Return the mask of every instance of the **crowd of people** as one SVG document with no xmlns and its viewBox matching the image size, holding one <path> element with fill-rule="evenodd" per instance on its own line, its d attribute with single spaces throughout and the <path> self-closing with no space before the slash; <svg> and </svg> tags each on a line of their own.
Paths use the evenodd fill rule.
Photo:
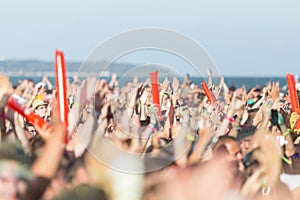
<svg viewBox="0 0 300 200">
<path fill-rule="evenodd" d="M 121 88 L 118 82 L 117 76 L 113 74 L 109 83 L 103 79 L 89 78 L 81 80 L 77 77 L 67 84 L 68 114 L 68 124 L 63 123 L 60 118 L 56 97 L 57 90 L 45 76 L 38 84 L 29 79 L 19 81 L 16 85 L 12 85 L 8 76 L 1 74 L 0 79 L 0 125 L 1 129 L 0 160 L 0 199 L 114 199 L 142 199 L 146 200 L 179 199 L 234 199 L 238 200 L 267 199 L 300 199 L 300 128 L 298 124 L 299 114 L 292 111 L 288 90 L 283 90 L 278 83 L 267 83 L 263 86 L 248 89 L 244 86 L 240 88 L 228 87 L 223 77 L 219 84 L 213 84 L 211 76 L 207 82 L 216 101 L 210 102 L 201 87 L 191 81 L 187 75 L 181 83 L 175 76 L 171 82 L 167 77 L 159 86 L 159 106 L 153 102 L 153 85 L 149 79 L 139 83 L 137 76 Z M 26 118 L 8 107 L 7 102 L 9 98 L 13 98 L 21 105 L 29 109 L 48 123 L 43 126 L 29 122 Z M 64 142 L 66 133 L 69 141 Z"/>
</svg>

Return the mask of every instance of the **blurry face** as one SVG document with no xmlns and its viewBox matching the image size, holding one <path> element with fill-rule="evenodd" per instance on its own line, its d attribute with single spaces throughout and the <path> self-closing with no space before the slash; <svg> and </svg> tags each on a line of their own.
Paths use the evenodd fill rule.
<svg viewBox="0 0 300 200">
<path fill-rule="evenodd" d="M 20 180 L 17 176 L 22 173 L 22 169 L 18 163 L 14 161 L 1 161 L 0 164 L 0 199 L 4 199 L 9 200 L 19 199 L 19 196 L 24 194 L 26 190 L 27 185 L 26 184 L 23 180 Z"/>
<path fill-rule="evenodd" d="M 243 157 L 246 153 L 247 151 L 248 153 L 248 149 L 249 149 L 252 137 L 253 136 L 250 136 L 245 138 L 241 141 L 240 146 Z"/>
<path fill-rule="evenodd" d="M 23 92 L 22 90 L 16 90 L 16 94 L 19 96 L 22 96 Z"/>
<path fill-rule="evenodd" d="M 238 143 L 239 142 L 234 141 L 230 141 L 225 144 L 229 153 L 229 158 L 230 160 L 238 162 L 239 166 L 239 169 L 242 170 L 243 170 L 243 165 L 242 160 L 243 158 L 240 147 Z"/>
<path fill-rule="evenodd" d="M 29 87 L 32 88 L 34 84 L 33 82 L 29 81 L 28 84 Z"/>
<path fill-rule="evenodd" d="M 27 129 L 25 132 L 25 135 L 28 140 L 32 138 L 36 135 L 36 131 L 34 127 L 35 126 L 27 126 L 26 130 Z"/>
<path fill-rule="evenodd" d="M 36 114 L 43 118 L 44 116 L 45 118 L 46 112 L 47 110 L 45 105 L 40 105 L 42 106 L 38 106 L 35 110 L 35 114 Z"/>
<path fill-rule="evenodd" d="M 259 152 L 257 149 L 253 151 L 251 156 L 249 158 L 247 162 L 248 166 L 246 167 L 245 172 L 246 176 L 250 177 L 257 169 L 258 171 L 259 166 L 260 168 L 259 164 L 255 158 L 256 156 Z M 252 152 L 247 153 L 250 155 L 251 153 Z"/>
<path fill-rule="evenodd" d="M 187 97 L 188 101 L 189 102 L 193 102 L 193 96 L 189 94 Z"/>
</svg>

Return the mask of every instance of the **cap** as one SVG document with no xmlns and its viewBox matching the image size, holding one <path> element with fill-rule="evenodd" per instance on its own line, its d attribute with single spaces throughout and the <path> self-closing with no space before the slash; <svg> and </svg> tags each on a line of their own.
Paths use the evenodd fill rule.
<svg viewBox="0 0 300 200">
<path fill-rule="evenodd" d="M 33 101 L 32 105 L 32 109 L 34 110 L 38 107 L 43 105 L 47 105 L 47 103 L 40 99 L 37 99 Z"/>
</svg>

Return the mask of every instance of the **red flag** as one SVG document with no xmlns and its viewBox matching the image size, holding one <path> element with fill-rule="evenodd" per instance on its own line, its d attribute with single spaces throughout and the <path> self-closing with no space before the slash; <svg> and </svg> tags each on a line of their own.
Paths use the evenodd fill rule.
<svg viewBox="0 0 300 200">
<path fill-rule="evenodd" d="M 202 88 L 204 91 L 211 105 L 212 105 L 214 104 L 216 100 L 214 96 L 209 89 L 205 81 L 202 81 Z"/>
<path fill-rule="evenodd" d="M 294 76 L 293 75 L 288 73 L 286 76 L 288 87 L 290 98 L 292 106 L 292 111 L 294 112 L 298 112 L 296 113 L 300 114 L 298 98 L 295 86 Z M 300 120 L 298 120 L 296 126 L 297 130 L 298 129 L 300 128 Z"/>
<path fill-rule="evenodd" d="M 56 50 L 55 57 L 55 62 L 56 80 L 57 96 L 58 104 L 58 108 L 61 121 L 64 122 L 67 128 L 68 124 L 68 110 L 67 91 L 66 72 L 66 70 L 63 52 Z M 65 139 L 65 143 L 68 143 L 68 135 L 66 132 Z"/>
<path fill-rule="evenodd" d="M 158 80 L 158 70 L 154 71 L 156 72 L 151 72 L 150 74 L 152 89 L 152 95 L 153 101 L 158 110 L 157 111 L 158 119 L 161 120 L 162 120 L 161 112 L 160 108 L 159 91 L 158 85 L 159 87 Z"/>
</svg>

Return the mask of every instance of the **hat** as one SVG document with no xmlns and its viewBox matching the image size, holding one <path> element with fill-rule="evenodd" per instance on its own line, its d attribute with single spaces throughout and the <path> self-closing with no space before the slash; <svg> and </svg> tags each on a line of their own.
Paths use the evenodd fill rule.
<svg viewBox="0 0 300 200">
<path fill-rule="evenodd" d="M 35 99 L 32 104 L 32 109 L 34 110 L 38 107 L 44 105 L 45 105 L 46 107 L 47 103 L 40 99 Z"/>
<path fill-rule="evenodd" d="M 20 144 L 16 143 L 9 142 L 5 141 L 0 145 L 0 161 L 3 160 L 11 160 L 19 162 L 25 165 L 31 166 L 34 160 L 33 158 L 26 155 Z"/>
</svg>

